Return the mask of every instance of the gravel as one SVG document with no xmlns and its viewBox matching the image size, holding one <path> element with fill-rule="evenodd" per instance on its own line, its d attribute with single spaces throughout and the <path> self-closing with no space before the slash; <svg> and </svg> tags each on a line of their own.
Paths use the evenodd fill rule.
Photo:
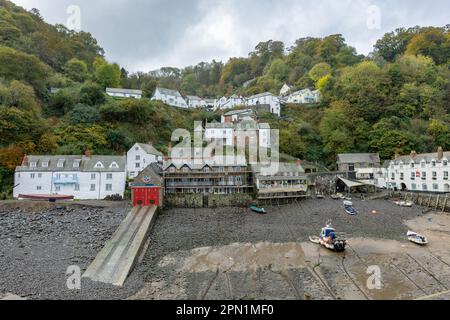
<svg viewBox="0 0 450 320">
<path fill-rule="evenodd" d="M 127 203 L 121 203 L 115 204 L 110 207 L 98 207 L 70 204 L 66 205 L 39 203 L 25 204 L 0 205 L 0 267 L 2 271 L 0 279 L 0 294 L 11 293 L 29 299 L 122 299 L 127 297 L 143 286 L 140 281 L 131 277 L 124 288 L 119 288 L 82 279 L 81 290 L 69 290 L 66 283 L 68 277 L 66 273 L 68 267 L 75 265 L 80 267 L 83 272 L 110 238 L 130 209 Z"/>
<path fill-rule="evenodd" d="M 350 216 L 345 213 L 341 201 L 325 200 L 305 200 L 296 205 L 267 208 L 269 215 L 258 215 L 244 208 L 192 209 L 173 209 L 164 211 L 159 215 L 150 235 L 149 246 L 141 262 L 131 274 L 123 289 L 82 279 L 82 291 L 68 290 L 66 284 L 68 266 L 77 265 L 84 271 L 115 231 L 130 209 L 128 203 L 119 203 L 106 207 L 98 207 L 79 204 L 65 205 L 34 204 L 30 206 L 15 204 L 5 204 L 0 207 L 0 266 L 0 295 L 9 293 L 30 299 L 125 299 L 139 292 L 146 283 L 167 283 L 176 282 L 173 267 L 163 267 L 158 264 L 164 257 L 175 254 L 181 258 L 189 255 L 191 250 L 201 247 L 227 246 L 233 243 L 249 243 L 268 242 L 279 243 L 307 241 L 310 235 L 317 235 L 329 218 L 338 232 L 347 238 L 361 237 L 404 241 L 407 228 L 402 222 L 423 214 L 421 208 L 400 208 L 385 200 L 353 201 L 360 215 Z M 199 298 L 195 288 L 207 284 L 212 275 L 198 274 L 191 277 L 186 294 L 187 298 Z M 274 276 L 270 270 L 260 270 L 269 283 Z M 370 213 L 377 209 L 376 216 Z"/>
</svg>

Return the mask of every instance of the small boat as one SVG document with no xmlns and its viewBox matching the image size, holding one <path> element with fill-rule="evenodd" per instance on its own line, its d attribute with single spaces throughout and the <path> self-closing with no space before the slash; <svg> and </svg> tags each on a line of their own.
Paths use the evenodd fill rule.
<svg viewBox="0 0 450 320">
<path fill-rule="evenodd" d="M 331 198 L 334 200 L 338 200 L 342 198 L 338 195 L 334 194 L 335 195 L 331 195 Z"/>
<path fill-rule="evenodd" d="M 356 209 L 352 206 L 345 206 L 345 210 L 347 214 L 352 215 L 357 215 L 358 213 Z"/>
<path fill-rule="evenodd" d="M 341 252 L 345 251 L 346 245 L 349 243 L 345 240 L 338 239 L 336 235 L 335 230 L 331 225 L 329 222 L 322 230 L 320 235 L 319 237 L 315 236 L 313 236 L 309 237 L 310 241 L 313 243 L 321 245 L 330 250 L 337 252 Z"/>
<path fill-rule="evenodd" d="M 265 209 L 263 208 L 258 207 L 258 206 L 253 205 L 249 207 L 251 208 L 250 209 L 255 212 L 261 214 L 265 214 L 267 213 Z"/>
<path fill-rule="evenodd" d="M 427 245 L 428 243 L 428 242 L 427 238 L 423 236 L 412 231 L 408 231 L 407 236 L 409 240 L 410 241 L 416 244 L 421 245 Z"/>
<path fill-rule="evenodd" d="M 325 196 L 321 194 L 317 194 L 316 197 L 318 199 L 324 199 L 325 197 Z"/>
<path fill-rule="evenodd" d="M 410 201 L 395 201 L 394 204 L 398 205 L 396 206 L 405 207 L 412 207 L 413 205 L 414 204 Z"/>
<path fill-rule="evenodd" d="M 353 205 L 354 204 L 350 201 L 346 200 L 344 202 L 344 206 L 346 207 L 349 206 L 347 207 L 352 207 Z"/>
</svg>

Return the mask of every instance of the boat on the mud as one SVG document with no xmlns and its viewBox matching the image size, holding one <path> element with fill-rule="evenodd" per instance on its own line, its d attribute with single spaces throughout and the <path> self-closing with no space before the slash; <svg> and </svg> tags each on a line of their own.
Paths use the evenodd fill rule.
<svg viewBox="0 0 450 320">
<path fill-rule="evenodd" d="M 345 200 L 343 203 L 345 207 L 349 206 L 347 207 L 352 207 L 353 206 L 353 202 L 349 201 L 350 200 Z"/>
<path fill-rule="evenodd" d="M 309 238 L 311 242 L 317 244 L 321 245 L 330 250 L 337 252 L 344 252 L 348 243 L 346 240 L 338 239 L 336 235 L 335 229 L 332 227 L 330 223 L 329 223 L 323 228 L 319 237 L 315 236 L 310 236 Z"/>
<path fill-rule="evenodd" d="M 410 201 L 394 201 L 394 204 L 398 205 L 396 206 L 405 207 L 412 207 L 413 205 L 414 204 Z"/>
<path fill-rule="evenodd" d="M 410 241 L 416 244 L 421 245 L 427 245 L 428 243 L 428 242 L 427 238 L 419 234 L 412 231 L 408 231 L 407 236 L 409 240 Z"/>
<path fill-rule="evenodd" d="M 261 208 L 255 205 L 251 205 L 253 206 L 250 206 L 250 209 L 254 212 L 261 214 L 267 214 L 267 211 L 263 208 Z"/>
<path fill-rule="evenodd" d="M 352 206 L 350 206 L 344 205 L 344 206 L 346 213 L 353 216 L 358 214 L 357 210 Z"/>
</svg>

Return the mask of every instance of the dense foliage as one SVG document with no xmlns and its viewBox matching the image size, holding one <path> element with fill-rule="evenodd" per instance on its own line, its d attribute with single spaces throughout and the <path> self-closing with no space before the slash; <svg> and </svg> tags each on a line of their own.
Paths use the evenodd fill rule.
<svg viewBox="0 0 450 320">
<path fill-rule="evenodd" d="M 396 153 L 435 151 L 439 145 L 450 150 L 450 27 L 400 29 L 386 35 L 376 43 L 373 54 L 366 56 L 358 55 L 354 48 L 347 45 L 341 35 L 333 35 L 323 38 L 301 38 L 289 49 L 280 41 L 261 42 L 248 57 L 234 58 L 225 63 L 214 61 L 180 69 L 168 67 L 152 72 L 130 74 L 118 65 L 105 60 L 103 50 L 89 33 L 71 31 L 60 25 L 53 26 L 45 23 L 37 10 L 28 12 L 6 0 L 0 0 L 0 192 L 11 192 L 13 170 L 20 162 L 24 154 L 39 153 L 63 154 L 82 153 L 87 150 L 105 154 L 123 154 L 135 141 L 152 142 L 164 153 L 174 128 L 193 128 L 193 120 L 217 120 L 220 114 L 197 110 L 181 110 L 147 99 L 138 100 L 114 99 L 105 95 L 105 87 L 122 87 L 143 90 L 146 97 L 151 97 L 156 86 L 178 89 L 184 94 L 214 97 L 232 93 L 251 94 L 267 91 L 277 93 L 285 82 L 295 90 L 307 87 L 320 89 L 323 99 L 320 105 L 292 106 L 283 107 L 281 120 L 269 114 L 261 115 L 263 120 L 280 129 L 281 151 L 296 157 L 332 166 L 338 152 L 379 152 L 383 158 L 390 158 Z M 50 88 L 61 88 L 57 93 L 50 93 Z"/>
</svg>

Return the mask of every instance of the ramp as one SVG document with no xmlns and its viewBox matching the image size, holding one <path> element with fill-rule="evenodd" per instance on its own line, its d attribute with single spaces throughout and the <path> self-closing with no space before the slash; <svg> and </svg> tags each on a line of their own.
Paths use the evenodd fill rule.
<svg viewBox="0 0 450 320">
<path fill-rule="evenodd" d="M 156 217 L 156 213 L 157 207 L 153 206 L 149 207 L 142 207 L 138 206 L 133 208 L 116 231 L 111 239 L 109 240 L 83 275 L 83 277 L 89 278 L 94 281 L 112 284 L 118 286 L 122 286 L 132 269 L 145 242 L 148 233 Z"/>
</svg>

